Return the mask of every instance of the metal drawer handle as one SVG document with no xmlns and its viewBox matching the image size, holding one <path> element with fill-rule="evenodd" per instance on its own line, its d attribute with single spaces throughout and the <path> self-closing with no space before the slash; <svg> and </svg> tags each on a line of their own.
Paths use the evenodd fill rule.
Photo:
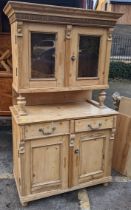
<svg viewBox="0 0 131 210">
<path fill-rule="evenodd" d="M 44 128 L 40 128 L 39 131 L 40 132 L 44 135 L 51 135 L 56 129 L 56 127 L 53 127 L 51 131 L 52 132 L 46 132 L 45 133 Z"/>
<path fill-rule="evenodd" d="M 103 123 L 99 123 L 98 126 L 99 127 L 94 127 L 93 129 L 92 125 L 89 124 L 88 127 L 92 130 L 99 130 L 101 128 L 102 124 Z"/>
</svg>

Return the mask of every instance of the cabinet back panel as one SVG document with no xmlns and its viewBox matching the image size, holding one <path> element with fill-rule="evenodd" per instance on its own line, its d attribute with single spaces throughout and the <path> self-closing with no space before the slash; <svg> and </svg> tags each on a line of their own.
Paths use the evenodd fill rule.
<svg viewBox="0 0 131 210">
<path fill-rule="evenodd" d="M 74 92 L 66 92 L 48 93 L 38 93 L 28 94 L 24 94 L 22 95 L 26 97 L 26 105 L 37 105 L 54 104 L 64 103 L 75 102 L 80 102 L 88 100 L 86 99 L 90 100 L 92 95 L 92 91 L 76 91 Z M 14 106 L 16 104 L 16 100 L 18 96 L 14 90 L 13 93 L 13 102 Z"/>
</svg>

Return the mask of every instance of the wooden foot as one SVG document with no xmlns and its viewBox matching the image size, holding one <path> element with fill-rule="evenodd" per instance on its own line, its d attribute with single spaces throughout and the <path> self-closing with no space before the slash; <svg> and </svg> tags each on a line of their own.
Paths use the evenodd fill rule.
<svg viewBox="0 0 131 210">
<path fill-rule="evenodd" d="M 102 184 L 106 187 L 110 184 L 107 182 L 107 183 Z"/>
<path fill-rule="evenodd" d="M 28 206 L 28 202 L 21 202 L 21 205 L 24 207 Z"/>
</svg>

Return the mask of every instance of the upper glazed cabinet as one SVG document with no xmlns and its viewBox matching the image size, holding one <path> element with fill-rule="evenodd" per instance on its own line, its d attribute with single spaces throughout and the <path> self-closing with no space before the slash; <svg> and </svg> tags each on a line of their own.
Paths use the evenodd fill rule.
<svg viewBox="0 0 131 210">
<path fill-rule="evenodd" d="M 111 13 L 103 12 L 88 11 L 81 9 L 57 7 L 55 6 L 40 5 L 17 2 L 11 2 L 3 9 L 10 19 L 12 35 L 13 75 L 13 87 L 15 91 L 20 93 L 52 91 L 84 90 L 93 89 L 105 89 L 108 85 L 108 73 L 111 42 L 111 29 L 115 24 L 120 14 L 116 14 L 112 15 Z"/>
</svg>

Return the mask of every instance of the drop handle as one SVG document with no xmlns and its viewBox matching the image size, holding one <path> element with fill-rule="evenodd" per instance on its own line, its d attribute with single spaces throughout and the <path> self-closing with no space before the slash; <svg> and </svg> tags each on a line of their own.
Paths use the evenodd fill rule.
<svg viewBox="0 0 131 210">
<path fill-rule="evenodd" d="M 99 130 L 101 128 L 102 124 L 103 123 L 99 123 L 98 126 L 99 127 L 92 127 L 92 125 L 88 124 L 88 128 L 90 128 L 90 130 Z"/>
<path fill-rule="evenodd" d="M 74 62 L 76 60 L 76 56 L 72 55 L 74 56 L 71 56 L 71 60 Z"/>
<path fill-rule="evenodd" d="M 77 148 L 74 152 L 75 154 L 79 154 L 80 152 L 79 148 L 78 150 Z"/>
<path fill-rule="evenodd" d="M 40 132 L 44 135 L 51 135 L 56 129 L 56 127 L 52 127 L 51 131 L 47 132 L 43 129 L 45 128 L 40 128 L 39 131 Z"/>
</svg>

